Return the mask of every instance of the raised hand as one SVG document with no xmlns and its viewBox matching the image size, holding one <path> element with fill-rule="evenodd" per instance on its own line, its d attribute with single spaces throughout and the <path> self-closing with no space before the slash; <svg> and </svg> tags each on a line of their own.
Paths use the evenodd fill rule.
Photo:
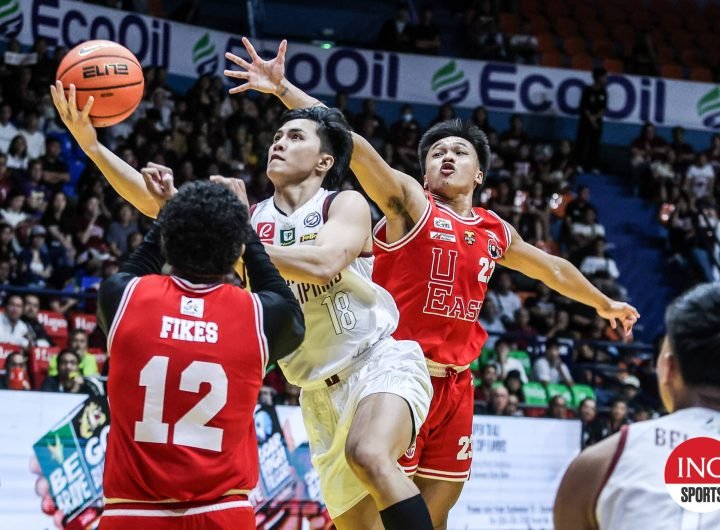
<svg viewBox="0 0 720 530">
<path fill-rule="evenodd" d="M 242 58 L 229 52 L 225 53 L 226 58 L 245 70 L 225 70 L 223 74 L 230 78 L 246 80 L 247 82 L 229 90 L 230 94 L 242 93 L 248 90 L 254 90 L 265 93 L 276 94 L 280 89 L 285 73 L 285 58 L 288 42 L 284 40 L 280 43 L 276 57 L 268 61 L 263 60 L 257 53 L 255 49 L 248 39 L 243 36 L 242 41 L 252 61 L 250 64 Z"/>
<path fill-rule="evenodd" d="M 68 97 L 66 99 L 64 88 L 62 82 L 58 80 L 55 84 L 50 86 L 50 90 L 53 102 L 60 116 L 62 121 L 81 147 L 84 149 L 97 141 L 97 135 L 89 116 L 94 100 L 93 96 L 90 96 L 84 108 L 80 111 L 77 106 L 76 99 L 76 88 L 74 84 L 70 84 Z"/>
<path fill-rule="evenodd" d="M 616 329 L 617 325 L 617 321 L 618 319 L 626 334 L 630 333 L 634 325 L 640 317 L 640 315 L 636 308 L 626 303 L 622 302 L 612 301 L 608 308 L 598 310 L 598 314 L 609 321 L 612 329 Z"/>
<path fill-rule="evenodd" d="M 177 191 L 174 185 L 173 170 L 167 167 L 156 163 L 149 162 L 147 166 L 141 169 L 141 173 L 146 184 L 147 190 L 161 209 L 165 204 Z"/>
<path fill-rule="evenodd" d="M 238 197 L 245 207 L 249 209 L 249 202 L 244 181 L 236 178 L 229 178 L 218 175 L 213 175 L 209 177 L 211 181 L 226 186 Z"/>
</svg>

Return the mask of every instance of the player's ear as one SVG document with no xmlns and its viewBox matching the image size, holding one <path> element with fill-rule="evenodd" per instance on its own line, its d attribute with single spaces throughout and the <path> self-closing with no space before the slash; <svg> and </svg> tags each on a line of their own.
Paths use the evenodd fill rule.
<svg viewBox="0 0 720 530">
<path fill-rule="evenodd" d="M 476 186 L 482 186 L 484 181 L 484 174 L 482 171 L 478 171 L 474 179 Z"/>
<path fill-rule="evenodd" d="M 334 165 L 334 157 L 327 153 L 321 153 L 316 167 L 317 171 L 326 172 Z"/>
</svg>

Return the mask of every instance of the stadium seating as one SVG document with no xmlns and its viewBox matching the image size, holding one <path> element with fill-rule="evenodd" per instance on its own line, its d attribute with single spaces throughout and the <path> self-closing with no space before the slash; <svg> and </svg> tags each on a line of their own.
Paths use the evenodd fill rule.
<svg viewBox="0 0 720 530">
<path fill-rule="evenodd" d="M 522 388 L 525 399 L 525 403 L 529 406 L 538 407 L 547 407 L 548 403 L 548 396 L 544 385 L 537 382 L 530 382 L 523 384 Z"/>
</svg>

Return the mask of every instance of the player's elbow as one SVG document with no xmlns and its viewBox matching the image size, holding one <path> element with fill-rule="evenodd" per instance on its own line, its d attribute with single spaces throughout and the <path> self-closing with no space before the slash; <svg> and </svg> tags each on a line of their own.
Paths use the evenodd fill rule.
<svg viewBox="0 0 720 530">
<path fill-rule="evenodd" d="M 313 277 L 314 283 L 318 284 L 323 286 L 328 284 L 341 272 L 341 268 L 332 263 L 322 263 L 317 265 L 317 269 L 313 273 Z"/>
</svg>

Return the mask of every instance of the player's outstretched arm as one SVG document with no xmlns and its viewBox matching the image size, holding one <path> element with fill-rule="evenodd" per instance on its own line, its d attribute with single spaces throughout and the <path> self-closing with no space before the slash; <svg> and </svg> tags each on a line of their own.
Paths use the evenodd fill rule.
<svg viewBox="0 0 720 530">
<path fill-rule="evenodd" d="M 286 280 L 323 285 L 327 284 L 359 256 L 369 241 L 371 234 L 371 219 L 369 207 L 363 196 L 353 191 L 346 191 L 338 194 L 329 208 L 328 219 L 318 233 L 313 245 L 296 245 L 285 247 L 265 245 L 266 250 L 272 261 Z"/>
<path fill-rule="evenodd" d="M 408 231 L 421 217 L 428 201 L 421 186 L 414 178 L 392 168 L 362 136 L 352 132 L 354 147 L 351 163 L 351 167 L 361 185 L 370 198 L 376 203 L 392 224 L 392 219 L 401 219 Z M 242 39 L 252 62 L 247 61 L 240 57 L 231 53 L 226 53 L 226 58 L 238 65 L 243 70 L 225 70 L 225 76 L 246 82 L 229 90 L 231 94 L 253 90 L 277 96 L 287 108 L 307 108 L 324 104 L 302 91 L 285 78 L 285 69 L 284 62 L 288 43 L 283 39 L 278 49 L 278 54 L 271 60 L 263 60 L 246 37 Z"/>
<path fill-rule="evenodd" d="M 72 83 L 69 88 L 69 96 L 66 98 L 62 81 L 56 81 L 55 85 L 50 87 L 51 95 L 55 106 L 63 122 L 78 143 L 81 148 L 100 170 L 115 190 L 124 198 L 144 214 L 150 217 L 156 217 L 158 212 L 157 204 L 148 193 L 142 175 L 119 157 L 98 141 L 96 131 L 91 122 L 89 115 L 94 100 L 91 96 L 84 108 L 79 110 L 76 103 L 76 88 Z"/>
<path fill-rule="evenodd" d="M 618 320 L 628 335 L 640 316 L 637 310 L 629 304 L 612 300 L 597 289 L 578 269 L 565 259 L 548 254 L 524 241 L 513 227 L 508 225 L 511 232 L 512 242 L 504 257 L 500 260 L 501 264 L 511 269 L 516 270 L 530 277 L 541 281 L 552 289 L 569 298 L 595 308 L 600 316 L 610 321 L 611 327 L 615 330 Z"/>
<path fill-rule="evenodd" d="M 575 458 L 566 471 L 558 490 L 554 505 L 554 530 L 598 530 L 598 525 L 595 513 L 597 498 L 610 471 L 610 464 L 618 448 L 620 437 L 618 433 L 586 449 Z"/>
</svg>

